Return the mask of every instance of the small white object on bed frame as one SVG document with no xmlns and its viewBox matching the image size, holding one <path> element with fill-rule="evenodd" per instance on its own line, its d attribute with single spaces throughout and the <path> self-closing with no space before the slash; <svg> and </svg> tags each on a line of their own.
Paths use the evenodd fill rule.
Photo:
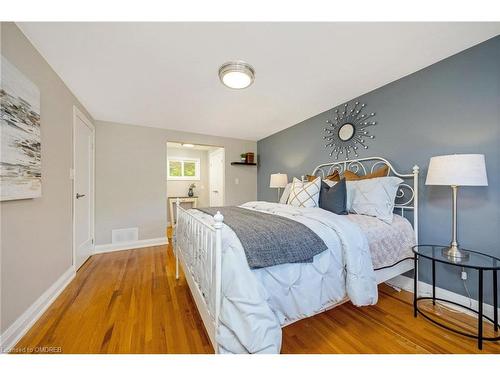
<svg viewBox="0 0 500 375">
<path fill-rule="evenodd" d="M 182 266 L 189 287 L 212 344 L 216 353 L 218 352 L 216 337 L 222 298 L 221 294 L 222 238 L 223 216 L 219 212 L 213 217 L 214 223 L 210 225 L 202 221 L 180 206 L 180 200 L 176 200 L 177 218 L 173 242 L 176 261 L 176 278 L 179 279 L 179 261 Z M 412 172 L 408 174 L 398 173 L 386 159 L 379 157 L 370 157 L 322 164 L 316 167 L 312 174 L 325 177 L 337 169 L 340 174 L 348 170 L 360 174 L 366 174 L 372 172 L 381 165 L 388 165 L 390 174 L 412 182 L 402 183 L 397 193 L 395 211 L 403 216 L 409 212 L 413 212 L 412 219 L 416 240 L 418 244 L 418 185 L 419 167 L 415 165 Z M 407 259 L 393 266 L 375 271 L 378 283 L 382 283 L 414 268 L 412 259 Z M 336 302 L 322 311 L 327 310 L 340 304 Z"/>
</svg>

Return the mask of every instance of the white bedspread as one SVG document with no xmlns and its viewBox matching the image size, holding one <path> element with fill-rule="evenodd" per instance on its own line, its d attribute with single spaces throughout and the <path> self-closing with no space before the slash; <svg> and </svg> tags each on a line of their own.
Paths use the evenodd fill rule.
<svg viewBox="0 0 500 375">
<path fill-rule="evenodd" d="M 276 203 L 262 202 L 249 202 L 240 207 L 276 214 L 301 222 L 315 232 L 327 244 L 328 250 L 315 256 L 313 263 L 285 264 L 252 270 L 248 266 L 242 245 L 233 231 L 225 225 L 222 232 L 222 302 L 217 340 L 221 353 L 279 353 L 281 346 L 281 327 L 292 322 L 315 314 L 348 297 L 357 306 L 369 305 L 377 303 L 377 286 L 367 239 L 358 226 L 345 217 L 317 208 L 300 208 Z M 213 224 L 213 217 L 200 211 L 193 210 L 190 212 L 208 223 Z"/>
</svg>

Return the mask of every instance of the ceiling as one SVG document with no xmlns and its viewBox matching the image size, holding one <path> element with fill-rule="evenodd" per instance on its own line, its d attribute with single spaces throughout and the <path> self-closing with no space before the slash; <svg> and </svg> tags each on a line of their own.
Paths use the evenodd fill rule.
<svg viewBox="0 0 500 375">
<path fill-rule="evenodd" d="M 173 142 L 167 142 L 167 149 L 170 148 L 182 149 L 191 150 L 210 151 L 215 150 L 221 148 L 219 147 L 211 146 L 207 145 L 203 145 L 193 144 L 192 147 L 187 147 L 183 146 L 183 143 Z"/>
<path fill-rule="evenodd" d="M 122 123 L 156 127 L 253 140 L 261 139 L 353 98 L 398 79 L 499 34 L 500 23 L 109 23 L 18 23 L 22 30 L 95 119 Z M 256 69 L 256 81 L 246 90 L 231 90 L 221 84 L 217 74 L 220 64 L 236 58 L 249 62 Z"/>
</svg>

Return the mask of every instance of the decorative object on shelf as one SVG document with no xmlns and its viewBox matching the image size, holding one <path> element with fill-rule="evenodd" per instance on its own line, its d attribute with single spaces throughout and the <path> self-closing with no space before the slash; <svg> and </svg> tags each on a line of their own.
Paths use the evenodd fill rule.
<svg viewBox="0 0 500 375">
<path fill-rule="evenodd" d="M 347 103 L 343 106 L 343 110 L 338 108 L 334 109 L 334 119 L 325 121 L 330 125 L 323 130 L 328 134 L 323 137 L 326 141 L 325 148 L 332 148 L 329 154 L 333 158 L 345 157 L 346 161 L 353 154 L 357 157 L 359 148 L 367 149 L 369 147 L 364 143 L 368 139 L 376 138 L 368 133 L 368 128 L 377 124 L 377 122 L 372 120 L 368 121 L 374 117 L 376 113 L 362 113 L 367 105 L 356 101 L 352 107 Z"/>
<path fill-rule="evenodd" d="M 218 74 L 221 82 L 227 87 L 233 89 L 243 89 L 248 87 L 254 82 L 255 78 L 255 71 L 253 67 L 249 64 L 243 61 L 239 60 L 227 62 L 220 67 Z"/>
<path fill-rule="evenodd" d="M 196 185 L 193 183 L 189 185 L 188 193 L 188 197 L 193 197 L 194 195 L 193 189 L 196 188 Z"/>
<path fill-rule="evenodd" d="M 281 188 L 285 188 L 288 183 L 288 178 L 287 174 L 284 174 L 279 173 L 275 174 L 271 174 L 270 177 L 270 188 L 277 188 L 278 194 L 278 202 L 281 196 L 280 192 Z"/>
<path fill-rule="evenodd" d="M 488 186 L 484 155 L 480 154 L 456 154 L 452 155 L 436 156 L 430 159 L 429 166 L 425 185 L 439 185 L 450 186 L 452 190 L 452 239 L 449 247 L 444 249 L 443 252 L 449 259 L 457 261 L 467 260 L 470 256 L 467 252 L 460 249 L 457 239 L 457 194 L 459 186 Z"/>
<path fill-rule="evenodd" d="M 40 117 L 40 92 L 37 86 L 32 82 L 5 58 L 1 55 L 0 118 L 1 146 L 0 167 L 0 201 L 34 198 L 41 196 L 41 140 Z"/>
<path fill-rule="evenodd" d="M 246 155 L 246 163 L 251 164 L 255 163 L 254 162 L 254 153 L 252 152 L 247 152 Z"/>
<path fill-rule="evenodd" d="M 244 153 L 240 154 L 240 160 L 242 161 L 236 162 L 231 162 L 231 165 L 250 165 L 254 166 L 256 165 L 255 160 L 255 154 L 252 152 L 246 152 L 248 153 Z"/>
</svg>

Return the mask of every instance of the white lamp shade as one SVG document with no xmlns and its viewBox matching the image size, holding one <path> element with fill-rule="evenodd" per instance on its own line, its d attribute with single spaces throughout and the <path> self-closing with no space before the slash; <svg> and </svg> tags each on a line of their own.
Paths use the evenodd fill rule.
<svg viewBox="0 0 500 375">
<path fill-rule="evenodd" d="M 271 174 L 270 179 L 270 188 L 281 188 L 286 187 L 286 186 L 288 182 L 288 178 L 287 174 L 283 174 L 277 173 L 279 174 Z"/>
<path fill-rule="evenodd" d="M 430 185 L 463 186 L 488 186 L 484 155 L 480 154 L 456 154 L 454 155 L 435 156 L 431 158 L 430 161 L 425 184 Z"/>
</svg>

